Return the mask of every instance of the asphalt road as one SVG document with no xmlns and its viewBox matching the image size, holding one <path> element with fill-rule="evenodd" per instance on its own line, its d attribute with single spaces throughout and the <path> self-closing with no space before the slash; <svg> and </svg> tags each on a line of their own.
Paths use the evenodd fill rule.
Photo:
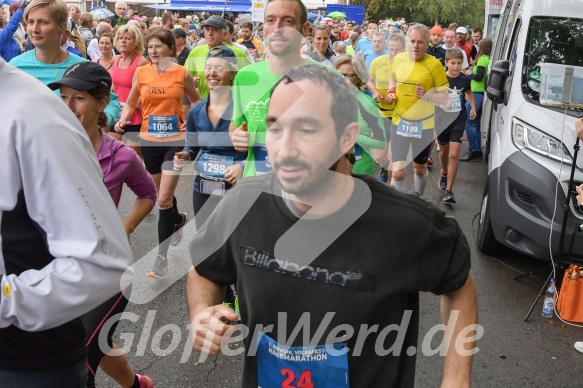
<svg viewBox="0 0 583 388">
<path fill-rule="evenodd" d="M 524 318 L 549 272 L 541 272 L 540 279 L 526 278 L 518 282 L 512 279 L 522 272 L 537 269 L 546 263 L 507 251 L 496 257 L 488 257 L 478 252 L 473 244 L 486 173 L 486 164 L 480 160 L 461 164 L 454 190 L 458 204 L 451 206 L 442 203 L 442 194 L 437 185 L 439 174 L 439 161 L 435 159 L 436 165 L 431 172 L 425 198 L 459 221 L 472 247 L 472 273 L 477 282 L 479 305 L 479 322 L 485 331 L 478 343 L 479 351 L 474 358 L 472 381 L 475 387 L 582 387 L 583 355 L 573 348 L 573 342 L 583 339 L 583 330 L 564 324 L 556 318 L 549 320 L 541 317 L 542 302 L 539 301 L 529 321 L 525 323 Z M 174 264 L 167 279 L 156 281 L 145 276 L 154 258 L 157 241 L 157 210 L 154 210 L 133 234 L 131 243 L 136 261 L 141 259 L 134 288 L 133 299 L 141 304 L 130 302 L 125 312 L 132 313 L 121 321 L 116 332 L 115 342 L 127 349 L 127 356 L 135 371 L 152 377 L 157 387 L 237 387 L 241 385 L 242 356 L 210 358 L 201 363 L 190 345 L 187 327 L 187 313 L 184 293 L 185 285 L 183 274 L 189 263 L 186 248 L 193 227 L 187 227 L 185 241 L 178 247 L 170 249 L 170 260 Z M 444 359 L 440 355 L 426 356 L 420 353 L 417 358 L 416 387 L 439 387 Z M 424 293 L 421 297 L 421 323 L 419 344 L 431 327 L 440 323 L 439 297 Z M 191 192 L 193 176 L 181 177 L 177 193 L 179 209 L 187 212 L 192 220 Z M 126 189 L 119 209 L 122 216 L 130 209 L 133 199 Z M 112 380 L 99 371 L 97 380 L 98 386 L 115 386 Z M 409 173 L 407 186 L 412 190 L 412 179 Z M 432 341 L 433 348 L 441 340 Z"/>
</svg>

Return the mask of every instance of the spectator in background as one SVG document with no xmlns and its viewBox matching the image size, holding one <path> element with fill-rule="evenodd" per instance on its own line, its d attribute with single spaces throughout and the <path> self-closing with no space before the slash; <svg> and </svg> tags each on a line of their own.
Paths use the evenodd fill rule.
<svg viewBox="0 0 583 388">
<path fill-rule="evenodd" d="M 346 48 L 345 44 L 341 41 L 338 41 L 333 43 L 332 48 L 333 51 L 337 56 L 341 55 L 346 54 Z"/>
<path fill-rule="evenodd" d="M 386 48 L 385 36 L 383 32 L 378 32 L 373 34 L 372 41 L 372 48 L 368 50 L 363 53 L 362 58 L 364 61 L 368 70 L 370 68 L 372 61 L 380 56 L 389 54 Z"/>
<path fill-rule="evenodd" d="M 93 24 L 93 14 L 86 12 L 88 13 L 83 13 L 80 17 L 80 23 L 78 29 L 79 34 L 84 41 L 86 46 L 87 47 L 94 36 L 93 32 L 91 31 Z"/>
<path fill-rule="evenodd" d="M 128 7 L 126 3 L 122 1 L 119 1 L 115 3 L 115 7 L 114 8 L 115 14 L 108 18 L 111 22 L 111 26 L 115 27 L 116 25 L 117 27 L 117 20 L 122 17 L 125 17 Z"/>
<path fill-rule="evenodd" d="M 470 61 L 470 65 L 477 57 L 477 50 L 475 45 L 471 41 L 467 40 L 467 35 L 468 31 L 466 27 L 461 26 L 456 29 L 456 46 L 462 49 L 466 54 L 467 60 Z"/>
<path fill-rule="evenodd" d="M 174 16 L 169 12 L 165 12 L 162 16 L 161 23 L 161 27 L 166 30 L 172 31 L 174 26 Z"/>
<path fill-rule="evenodd" d="M 104 34 L 108 34 L 113 35 L 113 31 L 111 25 L 106 22 L 100 22 L 96 28 L 96 32 L 93 38 L 89 43 L 87 47 L 87 54 L 90 60 L 94 61 L 95 60 L 101 58 L 101 52 L 99 48 L 98 37 Z"/>
<path fill-rule="evenodd" d="M 65 50 L 70 52 L 83 58 L 86 58 L 86 46 L 83 40 L 78 34 L 77 30 L 73 26 L 73 22 L 71 19 L 67 19 L 66 28 L 61 36 L 61 47 Z"/>
<path fill-rule="evenodd" d="M 483 31 L 481 28 L 477 27 L 478 28 L 473 29 L 472 34 L 472 38 L 473 44 L 477 46 L 482 38 L 483 38 Z"/>
<path fill-rule="evenodd" d="M 245 22 L 241 24 L 241 28 L 242 38 L 238 39 L 236 42 L 246 47 L 252 54 L 254 58 L 258 58 L 262 56 L 264 52 L 264 45 L 260 40 L 253 36 L 253 24 L 250 22 Z"/>
<path fill-rule="evenodd" d="M 18 27 L 23 16 L 24 10 L 29 3 L 25 1 L 21 7 L 19 3 L 12 3 L 11 8 L 14 4 L 18 4 L 19 6 L 10 19 L 7 26 L 2 26 L 0 33 L 0 57 L 4 58 L 4 60 L 9 61 L 21 53 L 21 44 L 14 38 L 14 34 Z M 2 17 L 2 23 L 5 23 L 5 19 Z"/>
<path fill-rule="evenodd" d="M 75 28 L 81 24 L 80 19 L 81 15 L 81 11 L 79 7 L 76 5 L 72 4 L 70 5 L 69 6 L 69 19 L 73 21 L 74 25 L 73 28 Z"/>
<path fill-rule="evenodd" d="M 236 47 L 245 52 L 250 63 L 255 63 L 255 57 L 246 46 L 240 44 L 235 41 L 236 37 L 234 25 L 233 23 L 227 20 L 227 33 L 225 36 L 225 43 L 232 46 Z"/>
<path fill-rule="evenodd" d="M 27 35 L 26 34 L 26 21 L 23 17 L 19 23 L 15 32 L 13 36 L 19 45 L 20 51 L 21 53 L 24 52 L 24 47 L 26 44 Z M 11 18 L 17 10 L 21 7 L 21 2 L 13 2 L 9 7 L 9 14 Z"/>
<path fill-rule="evenodd" d="M 369 21 L 366 30 L 366 35 L 362 35 L 356 45 L 355 50 L 356 54 L 362 56 L 367 50 L 372 49 L 372 43 L 373 35 L 379 31 L 378 22 L 374 21 Z"/>
<path fill-rule="evenodd" d="M 331 67 L 333 63 L 336 56 L 330 47 L 329 43 L 330 37 L 330 33 L 328 27 L 321 24 L 314 26 L 313 49 L 305 53 L 313 60 L 325 66 Z"/>
<path fill-rule="evenodd" d="M 441 45 L 443 38 L 444 33 L 442 28 L 439 26 L 435 26 L 431 28 L 430 33 L 429 46 L 426 53 L 438 59 L 445 67 L 445 60 L 446 50 Z"/>
<path fill-rule="evenodd" d="M 347 21 L 344 26 L 343 30 L 340 35 L 341 39 L 341 40 L 346 41 L 349 37 L 353 27 L 354 27 L 354 23 L 351 21 Z"/>
<path fill-rule="evenodd" d="M 354 47 L 355 49 L 356 43 L 360 37 L 359 33 L 353 32 L 350 36 L 348 45 L 346 45 L 346 54 L 351 55 L 353 55 L 355 52 Z"/>
</svg>

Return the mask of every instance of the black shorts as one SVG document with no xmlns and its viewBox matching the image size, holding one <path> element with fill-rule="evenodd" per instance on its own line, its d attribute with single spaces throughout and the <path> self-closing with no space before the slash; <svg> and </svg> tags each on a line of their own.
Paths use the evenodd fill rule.
<svg viewBox="0 0 583 388">
<path fill-rule="evenodd" d="M 412 149 L 413 161 L 418 164 L 426 164 L 431 150 L 431 144 L 434 138 L 434 129 L 422 129 L 422 138 L 414 138 L 397 135 L 397 127 L 395 124 L 391 124 L 391 146 L 392 160 L 393 162 L 402 161 L 407 161 L 410 147 Z"/>
<path fill-rule="evenodd" d="M 170 142 L 152 142 L 141 139 L 141 143 L 140 145 L 143 158 L 146 169 L 152 175 L 160 173 L 164 170 L 173 170 L 173 159 L 176 152 L 181 152 L 183 149 L 185 144 L 185 140 Z"/>
<path fill-rule="evenodd" d="M 461 139 L 463 135 L 465 128 L 465 117 L 464 120 L 457 120 L 449 126 L 441 133 L 437 136 L 438 144 L 441 145 L 446 145 L 454 142 L 458 143 L 462 143 Z"/>
</svg>

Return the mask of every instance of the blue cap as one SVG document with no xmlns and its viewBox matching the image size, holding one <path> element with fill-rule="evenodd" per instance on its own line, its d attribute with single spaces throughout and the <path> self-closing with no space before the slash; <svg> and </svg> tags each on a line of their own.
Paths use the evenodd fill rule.
<svg viewBox="0 0 583 388">
<path fill-rule="evenodd" d="M 238 60 L 233 51 L 225 45 L 220 45 L 210 49 L 207 58 L 221 58 L 234 65 L 238 65 Z"/>
</svg>

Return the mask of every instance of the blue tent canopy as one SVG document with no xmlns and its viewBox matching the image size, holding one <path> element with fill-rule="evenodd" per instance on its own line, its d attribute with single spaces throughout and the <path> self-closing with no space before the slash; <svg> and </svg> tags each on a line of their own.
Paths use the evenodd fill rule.
<svg viewBox="0 0 583 388">
<path fill-rule="evenodd" d="M 204 1 L 186 1 L 174 0 L 169 4 L 157 4 L 148 7 L 150 8 L 166 10 L 198 11 L 219 12 L 225 11 L 226 12 L 247 12 L 252 8 L 251 1 L 214 1 L 210 0 Z"/>
</svg>

